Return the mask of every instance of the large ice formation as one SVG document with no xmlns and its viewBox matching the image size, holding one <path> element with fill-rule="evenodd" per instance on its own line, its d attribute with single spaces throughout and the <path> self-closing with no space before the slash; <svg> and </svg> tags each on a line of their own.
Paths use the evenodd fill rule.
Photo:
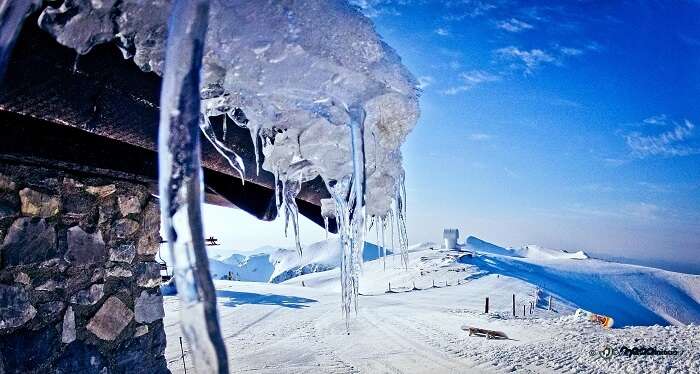
<svg viewBox="0 0 700 374">
<path fill-rule="evenodd" d="M 343 305 L 346 316 L 357 298 L 357 274 L 361 264 L 366 215 L 391 223 L 392 240 L 395 221 L 401 249 L 407 248 L 405 225 L 405 197 L 400 147 L 415 124 L 419 113 L 416 81 L 401 63 L 400 58 L 376 33 L 371 22 L 355 8 L 340 0 L 274 1 L 246 0 L 211 0 L 200 74 L 201 80 L 199 126 L 211 143 L 240 174 L 245 172 L 242 161 L 226 144 L 226 133 L 219 139 L 211 127 L 209 117 L 223 115 L 232 123 L 250 130 L 257 157 L 265 157 L 256 165 L 274 174 L 278 209 L 292 223 L 299 251 L 298 216 L 295 199 L 303 183 L 320 175 L 332 196 L 333 207 L 343 248 Z M 84 54 L 97 44 L 112 41 L 144 71 L 152 71 L 161 76 L 166 72 L 166 33 L 173 0 L 66 0 L 58 8 L 46 7 L 38 21 L 59 42 Z M 385 224 L 377 224 L 377 229 L 383 232 Z"/>
</svg>

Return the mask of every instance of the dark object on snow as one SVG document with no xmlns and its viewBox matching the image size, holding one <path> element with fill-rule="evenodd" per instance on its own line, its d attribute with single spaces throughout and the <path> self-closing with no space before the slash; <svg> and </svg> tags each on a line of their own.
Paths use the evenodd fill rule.
<svg viewBox="0 0 700 374">
<path fill-rule="evenodd" d="M 469 337 L 474 335 L 479 336 L 484 336 L 488 339 L 510 339 L 505 333 L 498 331 L 479 328 L 465 325 L 462 325 L 461 329 L 469 332 Z"/>
</svg>

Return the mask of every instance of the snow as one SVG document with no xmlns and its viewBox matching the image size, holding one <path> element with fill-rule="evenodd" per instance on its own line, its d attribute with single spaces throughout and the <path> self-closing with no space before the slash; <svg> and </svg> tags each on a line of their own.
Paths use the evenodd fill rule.
<svg viewBox="0 0 700 374">
<path fill-rule="evenodd" d="M 203 53 L 202 86 L 201 94 L 203 113 L 209 116 L 226 114 L 234 124 L 249 128 L 255 146 L 260 135 L 265 159 L 262 168 L 283 178 L 294 163 L 308 161 L 297 177 L 303 182 L 321 175 L 326 182 L 339 181 L 353 174 L 349 123 L 354 105 L 366 114 L 363 121 L 366 162 L 368 214 L 385 216 L 388 212 L 402 172 L 400 147 L 416 123 L 419 114 L 417 82 L 402 64 L 398 54 L 377 35 L 371 22 L 355 8 L 340 0 L 323 0 L 262 2 L 255 0 L 210 0 L 209 26 Z M 112 0 L 96 2 L 66 2 L 59 7 L 46 7 L 38 21 L 57 41 L 83 54 L 98 44 L 114 40 L 127 58 L 131 58 L 143 70 L 162 75 L 165 69 L 165 49 L 166 23 L 173 1 Z M 221 145 L 225 142 L 208 132 L 207 136 L 236 169 L 241 167 L 234 155 Z"/>
<path fill-rule="evenodd" d="M 513 256 L 508 250 L 482 241 L 484 246 L 507 255 L 478 252 L 471 258 L 468 251 L 448 251 L 436 249 L 434 242 L 411 246 L 408 271 L 404 269 L 399 255 L 388 256 L 386 272 L 381 259 L 365 262 L 360 278 L 360 300 L 358 312 L 351 314 L 350 336 L 338 307 L 340 292 L 338 269 L 296 277 L 279 284 L 244 282 L 216 281 L 222 330 L 234 372 L 411 373 L 439 372 L 567 372 L 636 373 L 649 372 L 700 373 L 700 308 L 700 277 L 650 268 L 588 259 Z M 165 297 L 166 312 L 165 325 L 169 343 L 166 351 L 169 367 L 175 373 L 183 372 L 178 340 L 177 299 Z M 574 315 L 577 307 L 611 315 L 616 319 L 616 328 L 607 329 Z M 459 328 L 464 324 L 502 331 L 513 340 L 490 340 L 470 336 Z M 679 355 L 635 356 L 629 357 L 619 354 L 623 346 L 630 348 L 652 347 L 661 350 L 679 350 Z M 626 309 L 656 318 L 646 321 L 633 319 L 634 315 L 619 314 Z M 608 360 L 599 353 L 607 346 L 617 349 L 617 354 Z M 668 326 L 624 326 L 626 322 L 661 323 Z M 490 299 L 490 314 L 483 313 L 485 297 Z M 512 314 L 512 294 L 516 296 L 516 318 Z M 550 294 L 553 300 L 553 310 L 547 310 Z M 534 303 L 533 314 L 529 312 L 529 302 Z M 666 292 L 669 287 L 676 287 L 676 293 Z M 393 292 L 387 293 L 389 281 Z M 521 314 L 526 304 L 526 316 Z"/>
<path fill-rule="evenodd" d="M 467 238 L 464 248 L 477 251 L 500 255 L 536 259 L 586 259 L 590 257 L 584 251 L 570 252 L 559 250 L 546 248 L 536 245 L 526 245 L 520 248 L 510 248 L 506 249 L 481 240 L 472 236 Z"/>
<path fill-rule="evenodd" d="M 301 257 L 296 249 L 267 246 L 249 252 L 233 253 L 218 248 L 209 259 L 209 269 L 213 279 L 222 279 L 228 276 L 230 271 L 235 280 L 254 282 L 269 282 L 278 283 L 291 277 L 311 272 L 323 271 L 338 267 L 340 263 L 340 246 L 339 239 L 334 238 L 305 245 Z M 380 253 L 376 245 L 366 242 L 363 254 L 363 261 L 370 261 L 378 258 Z M 169 263 L 169 256 L 164 250 L 160 255 L 165 262 Z"/>
</svg>

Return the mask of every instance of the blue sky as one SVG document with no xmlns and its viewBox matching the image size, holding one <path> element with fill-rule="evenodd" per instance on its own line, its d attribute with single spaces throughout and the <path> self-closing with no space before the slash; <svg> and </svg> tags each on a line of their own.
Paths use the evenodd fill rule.
<svg viewBox="0 0 700 374">
<path fill-rule="evenodd" d="M 700 54 L 700 1 L 640 2 L 567 1 L 563 2 L 379 0 L 355 0 L 421 83 L 424 92 L 421 99 L 422 117 L 403 148 L 407 178 L 410 241 L 439 240 L 443 227 L 457 226 L 464 234 L 472 234 L 502 245 L 538 244 L 555 248 L 578 249 L 618 256 L 665 259 L 700 264 Z M 280 223 L 262 224 L 236 213 L 219 213 L 250 229 L 237 242 L 247 248 L 266 244 L 293 243 L 283 237 Z M 301 238 L 306 242 L 322 238 L 324 232 L 305 222 Z M 271 233 L 256 236 L 258 230 Z"/>
</svg>

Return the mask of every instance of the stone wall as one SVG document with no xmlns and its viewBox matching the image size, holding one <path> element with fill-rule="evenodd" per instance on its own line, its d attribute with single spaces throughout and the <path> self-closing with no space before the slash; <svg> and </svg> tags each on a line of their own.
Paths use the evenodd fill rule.
<svg viewBox="0 0 700 374">
<path fill-rule="evenodd" d="M 47 168 L 0 161 L 0 373 L 155 373 L 168 372 L 163 354 L 165 346 L 162 298 L 160 294 L 160 265 L 153 259 L 159 248 L 159 207 L 145 184 L 88 175 L 76 175 Z"/>
</svg>

